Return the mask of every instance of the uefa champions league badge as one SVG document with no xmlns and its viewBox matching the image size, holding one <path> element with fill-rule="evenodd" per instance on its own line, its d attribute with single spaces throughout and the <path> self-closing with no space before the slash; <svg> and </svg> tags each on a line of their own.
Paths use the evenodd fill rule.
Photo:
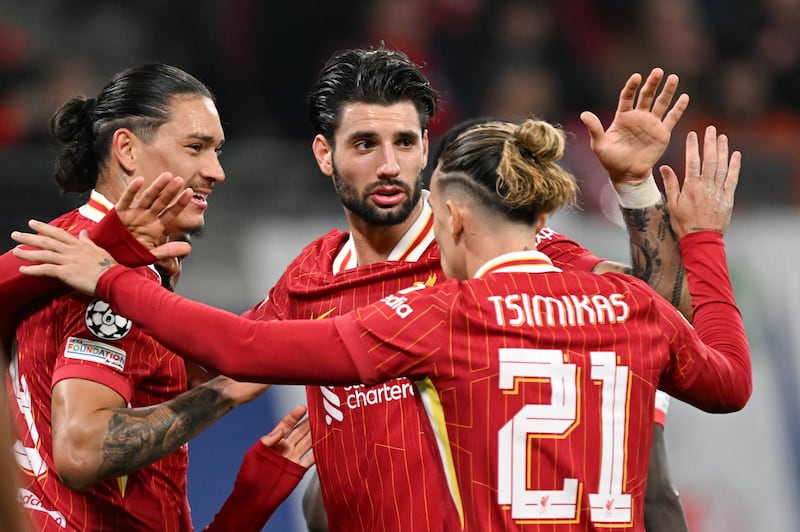
<svg viewBox="0 0 800 532">
<path fill-rule="evenodd" d="M 126 336 L 130 331 L 133 323 L 128 319 L 112 311 L 110 305 L 106 302 L 99 299 L 94 299 L 88 306 L 85 315 L 85 323 L 89 331 L 98 338 L 106 340 L 119 340 Z"/>
</svg>

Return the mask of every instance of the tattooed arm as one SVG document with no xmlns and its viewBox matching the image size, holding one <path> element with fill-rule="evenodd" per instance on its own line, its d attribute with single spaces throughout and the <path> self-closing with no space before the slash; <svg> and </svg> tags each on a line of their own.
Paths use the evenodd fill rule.
<svg viewBox="0 0 800 532">
<path fill-rule="evenodd" d="M 671 227 L 669 215 L 664 199 L 649 207 L 637 208 L 622 208 L 623 216 L 629 232 L 633 275 L 642 279 L 680 310 L 690 320 L 692 315 L 691 299 L 689 295 L 685 272 L 678 247 L 678 239 Z"/>
<path fill-rule="evenodd" d="M 110 388 L 92 381 L 72 378 L 60 381 L 53 387 L 52 402 L 53 446 L 55 466 L 63 482 L 73 489 L 87 489 L 101 481 L 131 473 L 166 456 L 207 428 L 233 408 L 252 399 L 265 390 L 265 385 L 240 383 L 225 377 L 217 377 L 165 403 L 148 407 L 127 408 L 122 397 Z"/>
<path fill-rule="evenodd" d="M 690 320 L 692 315 L 691 300 L 688 290 L 685 273 L 678 247 L 678 240 L 670 225 L 670 221 L 665 202 L 663 198 L 650 207 L 636 208 L 621 208 L 629 234 L 632 266 L 610 261 L 600 262 L 595 269 L 596 273 L 613 271 L 631 274 L 643 280 L 669 301 Z"/>
<path fill-rule="evenodd" d="M 666 205 L 653 177 L 653 169 L 666 150 L 672 131 L 688 105 L 689 97 L 683 93 L 674 101 L 679 80 L 675 74 L 666 77 L 662 69 L 656 68 L 651 71 L 645 81 L 640 74 L 632 74 L 621 91 L 615 116 L 608 129 L 604 130 L 599 118 L 590 112 L 582 113 L 581 118 L 590 133 L 592 150 L 608 173 L 611 182 L 619 197 L 624 219 L 629 231 L 631 251 L 632 270 L 627 270 L 618 263 L 606 263 L 596 271 L 627 271 L 644 280 L 688 317 L 691 317 L 691 307 L 676 237 L 671 228 Z M 658 90 L 663 80 L 663 89 Z"/>
</svg>

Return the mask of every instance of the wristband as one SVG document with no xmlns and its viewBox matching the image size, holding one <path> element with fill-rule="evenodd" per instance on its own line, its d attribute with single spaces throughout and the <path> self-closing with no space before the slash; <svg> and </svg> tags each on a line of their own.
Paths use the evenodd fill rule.
<svg viewBox="0 0 800 532">
<path fill-rule="evenodd" d="M 662 427 L 665 426 L 666 415 L 669 405 L 670 396 L 661 390 L 657 390 L 655 394 L 654 417 L 654 422 L 661 425 Z"/>
<path fill-rule="evenodd" d="M 646 180 L 638 184 L 622 183 L 612 183 L 614 189 L 616 193 L 621 207 L 627 209 L 638 209 L 650 207 L 663 200 L 662 196 L 651 173 Z"/>
</svg>

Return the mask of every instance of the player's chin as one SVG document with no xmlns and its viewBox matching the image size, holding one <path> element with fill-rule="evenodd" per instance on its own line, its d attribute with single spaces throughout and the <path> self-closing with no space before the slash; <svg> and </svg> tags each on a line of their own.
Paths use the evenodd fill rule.
<svg viewBox="0 0 800 532">
<path fill-rule="evenodd" d="M 382 226 L 396 225 L 405 221 L 411 213 L 413 206 L 410 206 L 406 201 L 392 206 L 385 206 L 373 205 L 370 215 L 371 219 L 369 220 L 372 224 Z"/>
<path fill-rule="evenodd" d="M 201 213 L 192 214 L 184 212 L 175 219 L 170 230 L 170 234 L 178 233 L 182 233 L 196 236 L 200 236 L 203 232 L 205 228 L 205 222 L 204 215 Z"/>
</svg>

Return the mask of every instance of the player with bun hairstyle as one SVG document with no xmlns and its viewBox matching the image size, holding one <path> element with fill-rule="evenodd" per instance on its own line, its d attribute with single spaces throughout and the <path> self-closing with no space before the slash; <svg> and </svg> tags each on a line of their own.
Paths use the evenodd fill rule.
<svg viewBox="0 0 800 532">
<path fill-rule="evenodd" d="M 87 298 L 58 285 L 58 292 L 45 297 L 43 292 L 54 288 L 8 276 L 3 277 L 4 314 L 2 323 L 3 343 L 10 357 L 8 398 L 18 438 L 14 445 L 20 479 L 19 496 L 34 530 L 117 530 L 188 531 L 193 529 L 187 496 L 188 441 L 238 405 L 251 400 L 265 389 L 264 384 L 238 383 L 221 375 L 189 389 L 185 362 L 98 299 Z M 156 213 L 149 226 L 139 228 L 160 239 L 201 231 L 210 194 L 226 178 L 218 158 L 224 135 L 214 98 L 207 86 L 180 68 L 155 63 L 129 69 L 114 76 L 95 98 L 76 97 L 66 102 L 51 119 L 51 134 L 61 147 L 53 176 L 62 192 L 87 193 L 88 201 L 50 223 L 76 233 L 86 229 L 98 233 L 105 222 L 122 226 L 141 215 Z M 297 407 L 247 453 L 235 490 L 210 530 L 260 530 L 272 510 L 288 495 L 312 461 L 307 421 L 285 437 L 304 415 L 305 407 Z M 175 259 L 135 268 L 138 283 L 170 286 L 180 268 Z M 124 239 L 112 239 L 116 257 L 138 266 L 157 261 L 147 250 L 134 248 Z M 149 186 L 147 193 L 135 203 L 121 201 L 122 193 L 135 177 Z M 156 196 L 162 190 L 181 192 L 172 208 Z M 116 217 L 115 205 L 125 212 L 125 218 Z M 12 326 L 15 330 L 13 348 L 8 338 Z M 174 180 L 168 172 L 183 176 Z"/>
<path fill-rule="evenodd" d="M 534 236 L 554 210 L 575 201 L 574 178 L 557 163 L 563 153 L 564 133 L 544 121 L 528 120 L 521 124 L 493 123 L 467 130 L 443 151 L 440 167 L 433 174 L 429 199 L 444 270 L 454 279 L 433 287 L 416 284 L 348 314 L 327 320 L 257 322 L 183 298 L 156 285 L 137 282 L 135 272 L 117 264 L 85 236 L 79 238 L 36 221 L 30 226 L 41 235 L 13 233 L 15 241 L 41 249 L 15 249 L 21 259 L 44 263 L 23 267 L 25 274 L 54 276 L 86 293 L 96 293 L 179 353 L 234 377 L 279 383 L 374 384 L 402 375 L 412 378 L 419 393 L 419 406 L 429 416 L 459 522 L 447 525 L 473 531 L 520 529 L 642 531 L 648 453 L 652 432 L 654 391 L 658 386 L 683 401 L 709 412 L 732 412 L 743 408 L 752 393 L 751 361 L 746 335 L 730 282 L 722 237 L 728 226 L 740 165 L 740 153 L 728 154 L 727 138 L 711 127 L 706 130 L 702 162 L 696 134 L 687 136 L 687 170 L 682 189 L 673 170 L 662 166 L 668 204 L 685 265 L 694 309 L 694 326 L 643 281 L 625 274 L 559 270 L 536 246 Z M 448 171 L 448 162 L 471 156 L 494 162 L 464 171 Z M 168 310 L 166 319 L 149 312 L 155 306 Z"/>
<path fill-rule="evenodd" d="M 645 521 L 648 532 L 678 532 L 688 530 L 688 525 L 678 491 L 674 486 L 669 472 L 664 434 L 669 397 L 665 392 L 657 389 L 655 399 L 654 425 L 647 482 L 647 495 L 645 507 Z M 451 128 L 441 140 L 434 158 L 434 167 L 451 172 L 468 171 L 472 169 L 490 169 L 500 163 L 493 157 L 474 152 L 458 153 L 449 152 L 446 160 L 442 160 L 442 152 L 461 135 L 472 128 L 501 125 L 503 120 L 496 117 L 483 117 L 467 120 Z M 615 272 L 633 274 L 632 268 L 626 265 L 597 257 L 583 249 L 581 259 L 575 259 L 574 254 L 581 251 L 580 247 L 576 244 L 571 247 L 561 243 L 559 247 L 553 245 L 553 239 L 566 240 L 564 236 L 545 228 L 537 238 L 537 249 L 544 252 L 562 269 L 583 269 L 597 273 Z M 684 304 L 677 307 L 688 314 L 687 318 L 691 318 L 691 308 L 687 310 Z M 513 164 L 510 159 L 506 164 Z"/>
</svg>

